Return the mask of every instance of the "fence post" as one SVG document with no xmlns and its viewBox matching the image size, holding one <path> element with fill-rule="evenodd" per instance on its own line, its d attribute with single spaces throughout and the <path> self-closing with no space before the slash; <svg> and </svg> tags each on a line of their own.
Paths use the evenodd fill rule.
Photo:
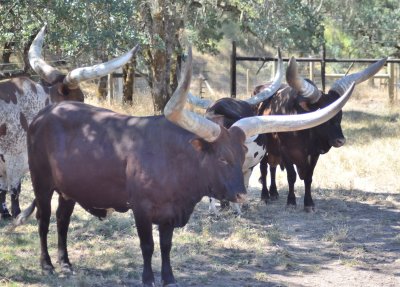
<svg viewBox="0 0 400 287">
<path fill-rule="evenodd" d="M 321 77 L 322 91 L 325 92 L 325 75 L 326 73 L 325 68 L 326 50 L 325 41 L 322 46 L 321 69 Z"/>
<path fill-rule="evenodd" d="M 234 41 L 232 41 L 232 45 L 231 64 L 231 96 L 232 98 L 236 98 L 236 42 Z"/>
<path fill-rule="evenodd" d="M 249 69 L 247 69 L 246 72 L 246 95 L 249 95 Z"/>
<path fill-rule="evenodd" d="M 114 82 L 112 73 L 109 73 L 107 77 L 107 86 L 108 88 L 107 93 L 108 103 L 110 104 L 112 103 L 114 88 Z"/>
<path fill-rule="evenodd" d="M 314 82 L 314 62 L 310 61 L 309 64 L 309 79 Z M 311 59 L 311 56 L 310 57 Z"/>
<path fill-rule="evenodd" d="M 393 103 L 394 97 L 394 88 L 395 84 L 394 75 L 394 63 L 389 62 L 388 65 L 388 72 L 389 76 L 388 83 L 388 91 L 389 99 L 390 103 Z M 390 60 L 391 58 L 392 57 L 387 58 Z"/>
</svg>

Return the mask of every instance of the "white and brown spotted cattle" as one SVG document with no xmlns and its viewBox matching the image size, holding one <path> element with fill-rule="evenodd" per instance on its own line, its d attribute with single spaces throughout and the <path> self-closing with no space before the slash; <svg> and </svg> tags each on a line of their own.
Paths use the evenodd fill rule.
<svg viewBox="0 0 400 287">
<path fill-rule="evenodd" d="M 0 218 L 7 218 L 11 217 L 6 205 L 6 192 L 9 191 L 11 195 L 11 213 L 15 218 L 20 212 L 18 196 L 21 188 L 21 178 L 28 170 L 28 161 L 26 139 L 28 127 L 39 111 L 49 104 L 69 100 L 84 101 L 83 93 L 78 84 L 81 81 L 103 76 L 126 63 L 138 49 L 137 47 L 124 55 L 105 64 L 76 69 L 65 75 L 54 68 L 45 63 L 41 56 L 41 51 L 46 27 L 43 27 L 32 43 L 29 52 L 29 60 L 32 67 L 41 77 L 42 83 L 37 83 L 26 77 L 19 77 L 0 82 L 0 197 Z"/>
</svg>

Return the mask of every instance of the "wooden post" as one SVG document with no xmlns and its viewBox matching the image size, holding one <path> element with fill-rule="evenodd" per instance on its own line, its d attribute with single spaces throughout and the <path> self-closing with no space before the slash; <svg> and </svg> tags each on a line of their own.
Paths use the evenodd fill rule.
<svg viewBox="0 0 400 287">
<path fill-rule="evenodd" d="M 310 61 L 309 64 L 309 78 L 313 83 L 314 81 L 314 66 L 315 68 L 314 62 Z M 310 57 L 311 59 L 311 56 Z"/>
<path fill-rule="evenodd" d="M 236 98 L 236 59 L 236 42 L 234 41 L 232 41 L 232 45 L 231 64 L 231 96 L 232 98 Z"/>
<path fill-rule="evenodd" d="M 112 73 L 109 73 L 107 79 L 107 87 L 108 87 L 107 91 L 107 95 L 108 103 L 111 104 L 112 102 L 113 97 L 114 85 L 113 77 Z"/>
<path fill-rule="evenodd" d="M 325 92 L 325 75 L 326 73 L 325 68 L 326 50 L 325 41 L 322 46 L 321 69 L 321 79 L 322 91 Z"/>
<path fill-rule="evenodd" d="M 390 63 L 389 61 L 388 66 L 388 72 L 389 76 L 388 83 L 388 91 L 389 99 L 390 103 L 393 103 L 394 99 L 394 89 L 395 85 L 394 68 L 394 63 Z M 390 56 L 388 59 L 390 60 Z"/>
<path fill-rule="evenodd" d="M 114 84 L 113 97 L 115 102 L 122 103 L 122 95 L 123 87 L 122 72 L 123 72 L 121 67 L 114 72 L 118 75 L 116 77 L 115 73 L 113 79 Z"/>
<path fill-rule="evenodd" d="M 400 75 L 400 66 L 397 62 L 396 65 L 397 69 L 395 70 L 396 72 L 395 79 L 399 79 Z M 395 99 L 397 102 L 398 98 L 399 82 L 395 83 Z"/>
<path fill-rule="evenodd" d="M 203 83 L 205 79 L 203 75 L 201 74 L 200 74 L 198 79 L 199 89 L 199 97 L 202 98 L 203 98 Z"/>
<path fill-rule="evenodd" d="M 246 72 L 246 95 L 249 95 L 249 69 L 247 69 Z"/>
</svg>

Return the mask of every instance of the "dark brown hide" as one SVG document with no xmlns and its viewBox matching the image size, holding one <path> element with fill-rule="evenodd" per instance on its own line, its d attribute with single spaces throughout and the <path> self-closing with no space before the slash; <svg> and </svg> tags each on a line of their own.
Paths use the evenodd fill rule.
<svg viewBox="0 0 400 287">
<path fill-rule="evenodd" d="M 7 80 L 0 82 L 0 99 L 6 102 L 6 103 L 10 103 L 17 104 L 17 93 L 22 94 L 23 93 L 22 88 L 22 83 L 24 80 L 29 78 L 22 77 L 20 78 L 15 78 L 8 80 Z"/>
<path fill-rule="evenodd" d="M 105 216 L 107 208 L 123 212 L 132 209 L 134 213 L 144 259 L 143 283 L 151 285 L 154 279 L 151 269 L 151 256 L 154 249 L 151 224 L 158 224 L 160 228 L 160 241 L 172 239 L 173 228 L 185 226 L 196 204 L 206 195 L 221 199 L 237 200 L 239 194 L 246 193 L 241 169 L 244 159 L 245 150 L 244 145 L 245 136 L 242 130 L 235 127 L 229 130 L 223 129 L 216 142 L 210 143 L 198 138 L 193 134 L 173 124 L 161 116 L 137 118 L 117 114 L 111 111 L 79 103 L 70 102 L 47 106 L 38 115 L 29 127 L 28 136 L 28 155 L 39 218 L 39 232 L 42 242 L 46 239 L 50 214 L 49 205 L 54 189 L 70 202 L 77 202 L 88 211 L 97 216 Z M 163 280 L 171 284 L 174 280 L 169 262 L 169 244 L 160 242 L 163 259 Z M 67 210 L 62 199 L 58 214 L 69 214 L 57 220 L 64 222 L 59 228 L 67 230 L 73 204 Z M 48 254 L 46 245 L 42 245 L 42 269 L 48 270 L 53 268 Z M 62 264 L 70 266 L 65 243 L 59 246 L 59 254 L 65 254 Z M 66 239 L 66 232 L 61 235 L 61 242 Z M 168 259 L 164 262 L 164 252 Z"/>
<path fill-rule="evenodd" d="M 255 116 L 257 115 L 257 107 L 248 103 L 248 102 L 232 98 L 222 98 L 217 100 L 213 105 L 207 108 L 205 116 L 209 119 L 213 121 L 226 128 L 230 128 L 235 122 L 243 118 Z M 255 139 L 256 144 L 264 150 L 263 155 L 264 156 L 266 149 L 266 142 L 265 135 L 260 135 Z M 229 202 L 221 202 L 221 207 L 225 207 L 229 205 Z M 242 171 L 245 172 L 251 172 L 254 166 L 250 166 L 250 171 Z M 258 154 L 254 156 L 255 158 Z M 240 212 L 236 210 L 235 212 Z M 268 88 L 268 86 L 264 88 Z M 248 184 L 247 182 L 244 184 Z M 244 165 L 248 166 L 247 164 Z"/>
<path fill-rule="evenodd" d="M 266 186 L 266 176 L 267 162 L 274 168 L 271 172 L 271 177 L 275 178 L 275 172 L 277 164 L 283 164 L 287 170 L 287 174 L 289 186 L 288 205 L 296 205 L 296 200 L 294 192 L 294 184 L 296 180 L 296 172 L 293 165 L 296 165 L 298 176 L 305 182 L 305 189 L 304 206 L 307 211 L 314 208 L 314 203 L 311 196 L 311 191 L 312 175 L 320 154 L 327 153 L 332 146 L 339 147 L 344 144 L 345 140 L 340 126 L 342 114 L 340 111 L 337 115 L 322 125 L 313 128 L 295 132 L 277 133 L 268 134 L 267 141 L 268 158 L 261 162 L 261 181 L 263 186 L 262 193 L 265 198 L 269 198 L 269 196 L 276 198 L 278 195 L 275 182 L 271 179 L 271 186 L 269 192 Z M 280 90 L 270 99 L 264 102 L 259 109 L 259 114 L 282 115 L 298 114 L 307 113 L 327 106 L 339 98 L 339 95 L 331 91 L 327 94 L 323 94 L 315 104 L 306 104 L 303 98 L 297 95 L 295 90 L 287 86 L 282 86 Z"/>
</svg>

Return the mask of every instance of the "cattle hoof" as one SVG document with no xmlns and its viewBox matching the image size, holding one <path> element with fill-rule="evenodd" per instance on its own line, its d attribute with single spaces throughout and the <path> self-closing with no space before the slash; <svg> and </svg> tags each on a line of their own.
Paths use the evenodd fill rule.
<svg viewBox="0 0 400 287">
<path fill-rule="evenodd" d="M 162 286 L 164 287 L 179 287 L 181 286 L 177 283 L 172 283 L 168 284 Z"/>
<path fill-rule="evenodd" d="M 5 220 L 10 220 L 12 217 L 10 213 L 7 212 L 5 213 L 0 214 L 0 219 Z"/>
<path fill-rule="evenodd" d="M 53 268 L 49 266 L 50 267 L 43 268 L 42 271 L 42 275 L 46 276 L 53 275 L 54 273 L 54 268 Z"/>
<path fill-rule="evenodd" d="M 146 287 L 155 287 L 156 286 L 154 282 L 153 283 L 147 284 L 143 283 L 143 285 L 141 286 Z"/>
<path fill-rule="evenodd" d="M 305 206 L 304 209 L 304 211 L 308 213 L 315 212 L 315 207 L 313 206 Z"/>
<path fill-rule="evenodd" d="M 246 211 L 250 209 L 250 205 L 248 203 L 244 203 L 244 205 L 243 203 L 241 209 L 244 211 Z"/>
<path fill-rule="evenodd" d="M 65 264 L 61 264 L 61 272 L 64 274 L 74 274 L 72 267 L 72 266 L 66 263 Z"/>
<path fill-rule="evenodd" d="M 270 195 L 270 199 L 271 201 L 275 201 L 279 199 L 279 194 L 272 194 L 274 195 Z"/>
<path fill-rule="evenodd" d="M 295 210 L 297 206 L 298 205 L 292 204 L 287 204 L 286 207 L 287 210 Z"/>
<path fill-rule="evenodd" d="M 18 211 L 13 213 L 12 216 L 15 220 L 17 217 L 21 212 L 21 210 Z"/>
</svg>

